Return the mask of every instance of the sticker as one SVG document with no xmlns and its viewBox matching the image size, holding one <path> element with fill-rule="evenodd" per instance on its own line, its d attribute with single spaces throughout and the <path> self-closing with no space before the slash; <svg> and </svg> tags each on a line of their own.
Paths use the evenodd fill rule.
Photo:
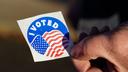
<svg viewBox="0 0 128 72">
<path fill-rule="evenodd" d="M 71 40 L 69 35 L 69 31 L 65 22 L 63 16 L 61 12 L 54 12 L 52 13 L 44 14 L 28 18 L 21 20 L 19 20 L 17 21 L 20 28 L 29 46 L 32 53 L 32 55 L 34 59 L 35 62 L 45 61 L 49 60 L 60 59 L 58 58 L 68 57 L 69 55 L 67 51 L 71 46 Z"/>
</svg>

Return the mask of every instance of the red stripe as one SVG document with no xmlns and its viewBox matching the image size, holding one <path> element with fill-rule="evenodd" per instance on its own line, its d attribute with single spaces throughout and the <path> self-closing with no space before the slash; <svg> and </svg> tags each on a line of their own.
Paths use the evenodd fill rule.
<svg viewBox="0 0 128 72">
<path fill-rule="evenodd" d="M 59 39 L 60 38 L 62 38 L 62 36 L 57 37 L 56 39 L 52 39 L 48 42 L 49 44 L 53 41 L 55 41 Z M 46 41 L 48 41 L 47 39 Z M 62 41 L 61 39 L 60 41 Z"/>
<path fill-rule="evenodd" d="M 62 50 L 60 49 L 59 49 L 56 54 L 55 57 L 61 56 L 64 52 L 62 51 L 59 55 L 58 53 Z"/>
<path fill-rule="evenodd" d="M 52 34 L 59 31 L 54 30 L 52 31 L 47 33 L 43 36 L 44 39 L 47 35 L 48 34 Z"/>
<path fill-rule="evenodd" d="M 48 50 L 47 56 L 53 57 L 54 54 L 55 54 L 55 57 L 61 56 L 64 53 L 64 50 L 65 50 L 62 45 L 59 45 L 62 41 L 64 41 L 63 45 L 69 46 L 68 45 L 66 45 L 68 43 L 68 39 L 66 37 L 60 36 L 59 35 L 63 35 L 61 34 L 62 33 L 56 30 L 54 30 L 50 32 L 46 32 L 45 35 L 43 36 L 43 38 L 47 38 L 45 40 L 50 42 L 48 42 L 50 44 L 51 42 L 54 42 L 52 45 L 49 46 L 52 47 L 55 46 L 55 48 L 51 48 Z M 50 34 L 54 34 L 55 32 L 58 32 L 57 34 L 54 35 L 50 35 Z M 54 40 L 53 37 L 57 37 Z M 58 40 L 57 42 L 54 42 L 55 41 Z M 55 45 L 59 45 L 59 46 L 55 46 Z M 63 37 L 63 39 L 60 39 L 61 38 Z M 59 38 L 60 40 L 58 40 Z M 48 35 L 48 36 L 47 36 Z M 47 36 L 47 37 L 46 37 Z M 65 47 L 65 46 L 64 46 Z M 58 50 L 57 49 L 58 49 Z M 57 50 L 57 51 L 56 50 Z"/>
<path fill-rule="evenodd" d="M 52 49 L 51 47 L 48 52 L 47 56 L 49 56 L 50 53 Z"/>
<path fill-rule="evenodd" d="M 46 41 L 50 38 L 60 35 L 61 34 L 55 34 L 57 35 L 47 37 L 46 40 Z"/>
<path fill-rule="evenodd" d="M 61 41 L 62 43 L 61 39 L 60 41 L 52 44 L 51 47 L 53 47 L 55 45 L 60 43 Z"/>
<path fill-rule="evenodd" d="M 63 48 L 63 46 L 61 45 L 59 46 L 57 46 L 53 49 L 56 50 L 58 48 Z"/>
<path fill-rule="evenodd" d="M 44 39 L 49 33 L 47 31 L 43 36 Z"/>
<path fill-rule="evenodd" d="M 51 57 L 54 55 L 55 51 L 53 51 L 51 55 Z"/>
</svg>

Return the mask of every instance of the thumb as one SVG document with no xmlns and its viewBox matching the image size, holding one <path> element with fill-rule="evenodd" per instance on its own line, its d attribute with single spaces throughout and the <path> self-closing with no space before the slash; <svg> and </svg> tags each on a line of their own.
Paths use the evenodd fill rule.
<svg viewBox="0 0 128 72">
<path fill-rule="evenodd" d="M 88 61 L 76 59 L 73 59 L 74 64 L 78 71 L 79 72 L 103 72 L 101 70 L 95 67 L 91 67 L 90 62 Z"/>
<path fill-rule="evenodd" d="M 99 57 L 103 57 L 104 58 L 108 57 L 108 54 L 110 50 L 109 43 L 109 42 L 106 36 L 102 35 L 98 35 L 98 36 L 91 37 L 87 39 L 86 38 L 84 39 L 79 43 L 75 46 L 74 47 L 72 50 L 71 54 L 73 58 L 80 59 L 88 60 L 95 59 Z"/>
<path fill-rule="evenodd" d="M 72 59 L 75 66 L 77 68 L 78 72 L 87 72 L 87 71 L 90 67 L 90 62 L 88 61 L 76 59 Z"/>
<path fill-rule="evenodd" d="M 81 42 L 74 46 L 74 48 L 72 50 L 71 54 L 73 58 L 74 65 L 75 65 L 79 72 L 102 72 L 100 69 L 96 68 L 92 68 L 90 65 L 89 59 L 90 60 L 95 59 L 99 57 L 101 57 L 105 58 L 107 56 L 108 52 L 107 48 L 105 47 L 108 45 L 108 41 L 107 41 L 106 37 L 105 37 L 101 35 L 98 36 L 92 37 L 91 37 L 87 39 L 88 38 L 83 39 Z"/>
</svg>

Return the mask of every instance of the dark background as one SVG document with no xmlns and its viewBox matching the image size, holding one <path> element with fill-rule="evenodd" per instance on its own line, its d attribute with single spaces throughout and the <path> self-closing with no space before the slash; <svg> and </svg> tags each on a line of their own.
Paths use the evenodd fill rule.
<svg viewBox="0 0 128 72">
<path fill-rule="evenodd" d="M 80 27 L 79 21 L 83 20 L 87 21 L 94 20 L 108 20 L 112 16 L 116 14 L 117 20 L 118 18 L 117 22 L 113 21 L 114 23 L 110 23 L 110 25 L 111 31 L 115 27 L 122 23 L 127 21 L 128 17 L 127 6 L 127 2 L 124 0 L 79 0 L 0 0 L 0 72 L 76 72 L 76 70 L 72 62 L 70 57 L 65 58 L 51 61 L 41 62 L 35 63 L 33 60 L 31 53 L 27 44 L 16 22 L 17 20 L 22 19 L 33 16 L 41 14 L 46 13 L 57 11 L 62 11 L 63 14 L 68 25 L 70 32 L 71 37 L 73 42 L 76 43 L 78 39 L 79 31 L 79 25 Z M 87 27 L 91 27 L 95 26 L 100 27 L 100 25 L 104 26 L 108 25 L 104 23 L 97 24 L 99 25 L 92 23 L 95 25 L 89 24 L 87 24 L 83 22 L 86 28 L 91 30 L 91 29 Z"/>
</svg>

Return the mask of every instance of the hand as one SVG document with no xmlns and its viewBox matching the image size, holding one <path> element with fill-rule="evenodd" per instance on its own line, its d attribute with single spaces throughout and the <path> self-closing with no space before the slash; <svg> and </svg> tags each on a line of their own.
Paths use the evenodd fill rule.
<svg viewBox="0 0 128 72">
<path fill-rule="evenodd" d="M 113 31 L 102 34 L 101 34 L 90 36 L 85 35 L 88 37 L 86 37 L 76 45 L 75 46 L 72 50 L 72 54 L 71 52 L 73 59 L 73 61 L 75 65 L 79 72 L 103 72 L 102 70 L 96 67 L 92 67 L 91 64 L 90 60 L 94 60 L 100 57 L 101 58 L 103 58 L 107 60 L 108 62 L 107 66 L 109 67 L 107 71 L 112 72 L 128 72 L 128 61 L 127 63 L 128 59 L 128 26 L 122 25 L 123 26 L 119 27 Z"/>
</svg>

